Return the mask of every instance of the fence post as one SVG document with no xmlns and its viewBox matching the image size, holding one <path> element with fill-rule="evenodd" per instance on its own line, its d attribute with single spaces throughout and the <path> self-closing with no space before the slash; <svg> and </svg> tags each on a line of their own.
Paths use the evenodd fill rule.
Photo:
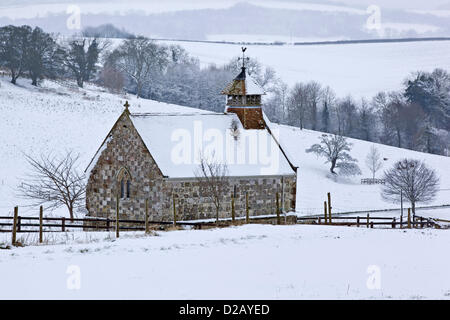
<svg viewBox="0 0 450 320">
<path fill-rule="evenodd" d="M 408 222 L 407 226 L 409 230 L 411 227 L 411 210 L 412 209 L 408 208 Z"/>
<path fill-rule="evenodd" d="M 177 217 L 176 210 L 176 206 L 175 197 L 173 194 L 173 225 L 176 226 Z"/>
<path fill-rule="evenodd" d="M 392 228 L 395 228 L 396 226 L 396 218 L 394 217 L 393 219 Z"/>
<path fill-rule="evenodd" d="M 120 228 L 119 219 L 119 196 L 117 193 L 116 200 L 116 238 L 119 238 L 119 226 Z"/>
<path fill-rule="evenodd" d="M 145 233 L 147 234 L 149 231 L 149 223 L 148 219 L 149 221 L 148 208 L 148 199 L 146 199 L 145 202 Z"/>
<path fill-rule="evenodd" d="M 246 192 L 246 222 L 248 225 L 249 221 L 249 199 L 248 192 Z"/>
<path fill-rule="evenodd" d="M 13 220 L 12 237 L 12 245 L 14 246 L 16 243 L 16 231 L 18 215 L 18 206 L 14 207 L 14 216 Z"/>
<path fill-rule="evenodd" d="M 361 217 L 357 216 L 357 227 L 361 226 L 360 225 L 360 218 Z"/>
<path fill-rule="evenodd" d="M 403 216 L 400 216 L 400 229 L 404 228 L 403 227 L 402 224 L 403 226 Z"/>
<path fill-rule="evenodd" d="M 43 206 L 40 206 L 39 221 L 39 243 L 43 243 Z"/>
<path fill-rule="evenodd" d="M 231 215 L 232 221 L 234 224 L 235 220 L 235 201 L 233 193 L 231 196 Z"/>
<path fill-rule="evenodd" d="M 327 224 L 327 203 L 328 202 L 324 201 L 324 214 L 325 224 Z"/>
<path fill-rule="evenodd" d="M 328 197 L 328 211 L 329 223 L 332 224 L 332 211 L 331 198 L 331 194 L 329 191 L 327 195 Z"/>
<path fill-rule="evenodd" d="M 373 228 L 374 224 L 373 220 L 370 224 L 370 227 Z"/>
<path fill-rule="evenodd" d="M 110 221 L 108 217 L 107 216 L 106 223 L 106 228 L 109 233 L 110 227 Z"/>
<path fill-rule="evenodd" d="M 20 232 L 21 230 L 21 218 L 19 215 L 17 218 L 17 232 Z"/>
<path fill-rule="evenodd" d="M 366 224 L 367 228 L 369 228 L 369 221 L 370 217 L 369 216 L 369 212 L 367 215 L 367 219 Z"/>
<path fill-rule="evenodd" d="M 277 224 L 279 225 L 281 224 L 280 213 L 279 195 L 279 194 L 277 191 L 276 196 L 276 204 L 277 220 Z"/>
<path fill-rule="evenodd" d="M 62 232 L 65 232 L 65 217 L 62 217 Z"/>
</svg>

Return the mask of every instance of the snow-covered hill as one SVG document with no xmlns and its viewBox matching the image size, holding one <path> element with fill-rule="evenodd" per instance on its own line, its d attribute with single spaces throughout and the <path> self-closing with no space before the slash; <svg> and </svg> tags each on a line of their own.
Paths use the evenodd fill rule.
<svg viewBox="0 0 450 320">
<path fill-rule="evenodd" d="M 136 98 L 132 96 L 110 94 L 97 87 L 88 85 L 83 90 L 74 85 L 49 81 L 44 81 L 39 88 L 32 87 L 27 79 L 20 79 L 17 86 L 10 84 L 6 78 L 0 78 L 0 112 L 1 116 L 0 129 L 0 215 L 11 212 L 14 205 L 24 205 L 24 200 L 16 198 L 15 191 L 16 187 L 27 173 L 27 165 L 23 154 L 39 155 L 43 153 L 52 153 L 57 154 L 70 149 L 80 154 L 83 168 L 85 168 L 124 108 L 123 106 L 126 100 L 130 102 L 132 112 L 153 112 L 157 113 L 196 112 L 206 113 L 206 111 Z M 22 208 L 20 212 L 35 213 L 36 209 Z"/>
<path fill-rule="evenodd" d="M 371 172 L 365 165 L 366 157 L 373 145 L 380 151 L 381 157 L 386 159 L 383 163 L 383 167 L 377 174 L 380 178 L 383 170 L 392 167 L 395 162 L 406 157 L 425 161 L 427 165 L 436 170 L 440 178 L 440 190 L 435 201 L 431 204 L 437 205 L 450 204 L 450 157 L 434 155 L 353 139 L 348 140 L 353 144 L 351 155 L 358 160 L 363 175 L 351 178 L 335 180 L 329 177 L 329 164 L 325 164 L 325 158 L 318 158 L 313 154 L 304 151 L 313 144 L 319 142 L 320 132 L 307 130 L 281 125 L 272 125 L 280 130 L 280 137 L 282 145 L 288 150 L 295 165 L 299 167 L 297 189 L 297 210 L 301 215 L 314 214 L 320 214 L 323 210 L 323 203 L 326 199 L 326 192 L 332 193 L 333 212 L 348 212 L 368 210 L 375 210 L 393 208 L 399 208 L 398 204 L 388 203 L 382 200 L 380 193 L 380 185 L 360 185 L 361 178 L 372 178 Z M 448 218 L 450 218 L 450 209 L 448 209 Z"/>
<path fill-rule="evenodd" d="M 324 85 L 329 85 L 341 97 L 351 95 L 358 98 L 363 97 L 369 99 L 380 91 L 387 91 L 400 90 L 404 79 L 415 71 L 431 71 L 436 68 L 450 69 L 450 41 L 434 41 L 432 42 L 382 43 L 315 45 L 288 45 L 282 46 L 248 45 L 247 55 L 251 58 L 256 58 L 264 65 L 273 67 L 280 78 L 291 86 L 298 82 L 317 81 Z M 241 45 L 229 44 L 186 42 L 160 41 L 167 44 L 172 43 L 182 45 L 193 57 L 198 57 L 203 65 L 214 64 L 221 65 L 229 62 L 231 58 L 240 55 Z"/>
<path fill-rule="evenodd" d="M 124 100 L 130 100 L 131 112 L 177 113 L 205 113 L 205 111 L 127 96 L 111 94 L 95 86 L 80 89 L 72 85 L 46 81 L 38 88 L 31 87 L 28 80 L 21 79 L 18 86 L 11 85 L 5 78 L 0 78 L 0 85 L 0 215 L 11 214 L 14 205 L 24 206 L 25 202 L 16 196 L 15 189 L 27 172 L 27 166 L 23 154 L 59 153 L 69 149 L 80 153 L 83 169 L 88 163 L 123 109 Z M 297 194 L 297 209 L 300 214 L 321 213 L 327 191 L 332 193 L 334 212 L 353 211 L 395 207 L 379 198 L 379 186 L 360 186 L 358 178 L 336 182 L 328 178 L 328 166 L 311 154 L 305 153 L 305 149 L 317 142 L 321 133 L 272 124 L 273 128 L 279 129 L 282 144 L 290 155 L 295 165 L 299 166 Z M 381 155 L 388 159 L 385 163 L 385 169 L 402 157 L 409 157 L 424 160 L 437 171 L 441 179 L 441 190 L 434 204 L 450 204 L 450 158 L 426 154 L 382 145 L 378 145 Z M 354 144 L 352 155 L 359 160 L 364 177 L 371 177 L 363 163 L 372 143 L 351 139 Z M 21 207 L 21 214 L 36 214 L 38 209 Z M 63 209 L 54 214 L 66 214 Z"/>
</svg>

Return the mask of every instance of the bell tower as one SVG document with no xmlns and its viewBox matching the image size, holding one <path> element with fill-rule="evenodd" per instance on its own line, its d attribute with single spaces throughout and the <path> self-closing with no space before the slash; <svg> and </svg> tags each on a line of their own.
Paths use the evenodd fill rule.
<svg viewBox="0 0 450 320">
<path fill-rule="evenodd" d="M 245 64 L 250 59 L 244 55 L 247 48 L 242 47 L 242 58 L 238 58 L 242 63 L 241 71 L 233 81 L 223 90 L 221 94 L 226 96 L 226 113 L 236 113 L 245 129 L 264 129 L 265 127 L 262 110 L 262 95 L 265 95 L 263 88 L 253 79 L 248 75 Z"/>
</svg>

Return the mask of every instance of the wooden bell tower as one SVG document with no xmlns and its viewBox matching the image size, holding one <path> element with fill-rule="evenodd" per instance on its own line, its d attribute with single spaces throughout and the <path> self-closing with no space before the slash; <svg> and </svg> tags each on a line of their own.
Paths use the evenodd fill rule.
<svg viewBox="0 0 450 320">
<path fill-rule="evenodd" d="M 238 58 L 242 63 L 241 71 L 237 77 L 222 91 L 222 94 L 227 96 L 225 113 L 236 113 L 245 129 L 265 129 L 265 124 L 262 111 L 262 95 L 265 95 L 263 88 L 253 79 L 247 74 L 245 63 L 250 59 L 245 56 L 246 48 L 242 47 L 242 58 Z"/>
</svg>

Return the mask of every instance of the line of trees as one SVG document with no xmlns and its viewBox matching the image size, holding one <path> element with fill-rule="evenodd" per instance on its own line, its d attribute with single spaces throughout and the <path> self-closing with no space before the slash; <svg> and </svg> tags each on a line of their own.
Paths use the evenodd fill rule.
<svg viewBox="0 0 450 320">
<path fill-rule="evenodd" d="M 274 89 L 273 94 L 265 104 L 265 112 L 272 121 L 303 128 L 325 132 L 424 152 L 450 156 L 450 74 L 446 71 L 438 68 L 432 72 L 416 72 L 405 80 L 403 89 L 398 92 L 380 92 L 369 101 L 365 99 L 357 101 L 350 96 L 339 99 L 330 87 L 325 87 L 316 82 L 298 83 L 289 89 L 286 85 L 277 83 Z"/>
<path fill-rule="evenodd" d="M 34 85 L 38 85 L 38 81 L 44 77 L 74 79 L 80 88 L 88 81 L 93 81 L 115 92 L 129 92 L 140 97 L 223 113 L 224 101 L 220 93 L 226 84 L 234 78 L 239 71 L 240 66 L 236 56 L 223 66 L 212 65 L 202 68 L 198 59 L 192 57 L 179 45 L 162 45 L 144 37 L 129 36 L 115 50 L 109 50 L 109 42 L 104 39 L 80 37 L 58 42 L 56 37 L 46 33 L 39 28 L 7 26 L 0 28 L 0 67 L 9 71 L 12 84 L 21 76 L 28 76 Z M 397 92 L 381 92 L 370 99 L 356 100 L 350 96 L 338 98 L 332 89 L 315 81 L 297 83 L 291 88 L 280 80 L 272 68 L 264 66 L 255 59 L 251 59 L 247 66 L 248 71 L 263 87 L 268 94 L 264 102 L 264 111 L 271 121 L 313 130 L 441 155 L 450 155 L 450 73 L 439 68 L 431 72 L 417 72 L 405 79 L 403 89 Z M 96 35 L 87 31 L 86 35 Z"/>
<path fill-rule="evenodd" d="M 79 87 L 83 87 L 84 82 L 89 81 L 93 79 L 99 66 L 99 59 L 100 53 L 107 47 L 108 41 L 100 41 L 96 39 L 76 38 L 71 39 L 62 43 L 58 43 L 55 36 L 45 32 L 39 27 L 32 28 L 29 26 L 10 26 L 0 27 L 0 67 L 9 71 L 11 78 L 11 83 L 16 84 L 19 78 L 25 76 L 30 77 L 32 85 L 37 86 L 39 80 L 46 78 L 70 78 L 75 79 Z"/>
</svg>

